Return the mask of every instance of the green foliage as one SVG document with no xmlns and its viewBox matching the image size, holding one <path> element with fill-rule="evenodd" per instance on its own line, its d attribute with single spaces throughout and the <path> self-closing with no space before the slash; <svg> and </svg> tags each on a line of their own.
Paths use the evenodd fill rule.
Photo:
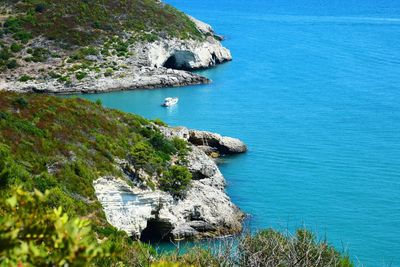
<svg viewBox="0 0 400 267">
<path fill-rule="evenodd" d="M 2 47 L 0 50 L 0 60 L 5 61 L 9 60 L 12 56 L 12 54 L 8 48 L 6 47 Z"/>
<path fill-rule="evenodd" d="M 135 144 L 131 149 L 129 155 L 129 160 L 133 165 L 143 169 L 148 172 L 152 174 L 157 173 L 161 173 L 165 166 L 167 160 L 159 155 L 149 143 L 145 141 L 140 141 Z"/>
<path fill-rule="evenodd" d="M 12 114 L 5 112 L 0 112 L 0 127 L 8 127 L 14 129 L 19 132 L 25 134 L 32 135 L 40 137 L 45 137 L 46 135 L 45 131 L 44 131 L 37 127 L 31 122 L 27 120 L 21 119 L 17 117 Z"/>
<path fill-rule="evenodd" d="M 17 80 L 21 82 L 26 82 L 33 79 L 34 78 L 28 75 L 25 74 L 21 76 L 19 76 L 21 77 Z"/>
<path fill-rule="evenodd" d="M 20 97 L 16 98 L 13 102 L 13 104 L 19 108 L 26 108 L 28 107 L 28 103 L 26 99 L 23 97 Z"/>
<path fill-rule="evenodd" d="M 261 266 L 265 265 L 272 266 L 318 266 L 323 267 L 327 266 L 344 267 L 349 267 L 354 266 L 348 256 L 340 253 L 333 247 L 329 245 L 326 241 L 317 241 L 315 236 L 309 231 L 305 229 L 301 229 L 297 230 L 296 235 L 292 236 L 280 233 L 271 229 L 260 231 L 254 236 L 248 235 L 242 238 L 239 244 L 240 261 L 239 266 Z"/>
<path fill-rule="evenodd" d="M 18 64 L 16 60 L 14 59 L 9 60 L 6 64 L 7 68 L 10 69 L 14 69 L 18 67 Z"/>
<path fill-rule="evenodd" d="M 157 125 L 166 127 L 168 125 L 160 119 L 158 118 L 155 119 L 151 122 L 153 122 Z"/>
<path fill-rule="evenodd" d="M 104 74 L 105 77 L 109 77 L 113 75 L 114 72 L 112 68 L 107 68 Z"/>
<path fill-rule="evenodd" d="M 23 4 L 15 5 L 15 17 L 8 18 L 4 24 L 5 33 L 12 34 L 17 39 L 25 43 L 34 36 L 42 35 L 48 38 L 76 45 L 88 45 L 115 35 L 122 36 L 124 31 L 133 33 L 134 39 L 152 42 L 165 35 L 181 38 L 203 38 L 202 34 L 198 31 L 193 22 L 185 15 L 171 6 L 154 0 L 138 0 L 120 1 L 114 0 L 90 1 L 72 0 L 68 1 L 58 0 L 24 0 Z M 116 49 L 119 55 L 125 55 L 128 43 L 119 43 Z"/>
<path fill-rule="evenodd" d="M 50 55 L 50 51 L 48 49 L 42 48 L 34 48 L 31 52 L 31 54 L 32 56 L 25 59 L 26 61 L 39 62 L 46 62 Z"/>
<path fill-rule="evenodd" d="M 31 16 L 27 14 L 26 16 L 20 17 L 11 17 L 6 20 L 4 24 L 4 29 L 5 33 L 9 33 L 12 34 L 15 39 L 19 40 L 24 43 L 26 43 L 32 38 L 32 34 L 28 31 L 24 27 L 27 22 L 32 22 Z"/>
<path fill-rule="evenodd" d="M 160 184 L 160 188 L 165 191 L 170 193 L 175 196 L 182 196 L 189 185 L 191 181 L 192 177 L 192 175 L 186 167 L 180 166 L 178 166 L 174 165 L 176 166 L 171 166 L 169 170 L 164 172 L 162 177 L 161 177 L 159 182 Z"/>
<path fill-rule="evenodd" d="M 182 157 L 186 156 L 189 150 L 188 145 L 188 143 L 184 140 L 180 138 L 176 137 L 174 137 L 171 141 L 173 146 L 175 147 L 176 151 L 178 151 L 178 155 L 181 157 Z"/>
<path fill-rule="evenodd" d="M 187 142 L 177 138 L 168 141 L 154 128 L 154 124 L 139 116 L 104 108 L 98 104 L 77 98 L 68 99 L 42 95 L 0 92 L 0 266 L 14 266 L 18 264 L 25 266 L 92 266 L 284 266 L 333 266 L 348 267 L 353 266 L 349 258 L 325 242 L 318 242 L 310 232 L 300 230 L 293 238 L 267 229 L 254 236 L 247 235 L 241 238 L 237 250 L 227 250 L 221 255 L 208 249 L 192 249 L 185 253 L 159 255 L 149 246 L 133 241 L 124 233 L 109 225 L 99 203 L 94 195 L 93 182 L 97 177 L 109 175 L 122 178 L 122 174 L 115 166 L 114 158 L 128 158 L 136 169 L 141 168 L 152 174 L 158 174 L 159 180 L 151 180 L 147 182 L 178 197 L 183 196 L 193 178 L 187 168 L 171 164 L 188 151 Z M 85 220 L 77 219 L 79 217 L 91 218 L 92 229 Z M 294 264 L 290 259 L 296 260 L 298 264 Z M 279 260 L 282 264 L 275 265 Z"/>
<path fill-rule="evenodd" d="M 90 55 L 97 55 L 98 53 L 97 49 L 96 48 L 92 46 L 87 46 L 89 47 L 84 47 L 77 50 L 71 57 L 71 59 L 75 61 L 78 60 L 82 60 L 86 57 Z"/>
<path fill-rule="evenodd" d="M 105 257 L 108 254 L 97 244 L 90 227 L 88 221 L 75 218 L 70 218 L 67 214 L 63 213 L 61 208 L 53 209 L 43 209 L 42 205 L 48 197 L 49 193 L 42 194 L 38 190 L 33 193 L 28 193 L 19 188 L 13 188 L 13 194 L 5 201 L 0 203 L 0 261 L 2 266 L 50 266 L 54 265 L 61 266 L 66 265 L 81 266 L 89 264 L 96 259 Z"/>
<path fill-rule="evenodd" d="M 160 255 L 158 262 L 152 264 L 152 267 L 187 267 L 191 266 L 208 267 L 233 266 L 237 266 L 233 262 L 229 262 L 227 255 L 225 260 L 224 257 L 220 257 L 217 253 L 213 252 L 210 248 L 196 246 L 188 250 L 183 253 L 177 253 L 177 252 L 166 254 Z M 233 254 L 235 251 L 229 251 L 229 252 Z"/>
<path fill-rule="evenodd" d="M 87 73 L 85 72 L 80 71 L 75 74 L 75 75 L 77 79 L 77 80 L 81 80 L 85 78 L 87 75 Z"/>
<path fill-rule="evenodd" d="M 14 53 L 15 53 L 19 52 L 24 48 L 23 45 L 21 45 L 17 43 L 13 43 L 12 45 L 11 43 L 10 50 Z"/>
<path fill-rule="evenodd" d="M 0 143 L 0 190 L 5 190 L 3 189 L 8 188 L 9 184 L 16 184 L 27 179 L 29 176 L 28 172 L 13 161 L 10 152 L 10 148 L 6 145 Z"/>
</svg>

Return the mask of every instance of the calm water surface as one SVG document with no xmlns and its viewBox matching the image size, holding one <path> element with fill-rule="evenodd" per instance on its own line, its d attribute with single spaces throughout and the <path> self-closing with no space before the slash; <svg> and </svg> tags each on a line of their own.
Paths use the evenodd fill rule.
<svg viewBox="0 0 400 267">
<path fill-rule="evenodd" d="M 168 1 L 191 14 L 212 24 L 218 32 L 226 36 L 225 44 L 233 53 L 234 61 L 201 73 L 215 81 L 210 85 L 89 95 L 83 96 L 93 100 L 100 98 L 106 106 L 140 114 L 149 118 L 160 118 L 173 125 L 183 125 L 200 129 L 205 129 L 240 138 L 249 145 L 250 150 L 247 154 L 225 159 L 221 168 L 228 182 L 228 191 L 234 202 L 251 216 L 250 225 L 254 230 L 267 227 L 294 229 L 299 226 L 306 225 L 328 239 L 340 249 L 348 249 L 353 258 L 367 266 L 400 266 L 400 17 L 400 1 L 330 1 L 288 0 L 278 1 L 201 0 L 182 1 Z M 180 97 L 180 105 L 170 109 L 159 107 L 166 96 Z"/>
</svg>

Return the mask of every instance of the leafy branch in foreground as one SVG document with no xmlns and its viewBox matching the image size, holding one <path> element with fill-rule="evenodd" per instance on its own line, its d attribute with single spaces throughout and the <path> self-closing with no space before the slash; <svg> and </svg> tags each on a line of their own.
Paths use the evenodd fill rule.
<svg viewBox="0 0 400 267">
<path fill-rule="evenodd" d="M 84 266 L 91 262 L 97 257 L 101 258 L 107 256 L 108 252 L 101 248 L 95 240 L 88 221 L 77 218 L 69 218 L 67 214 L 62 212 L 62 208 L 52 209 L 44 209 L 43 204 L 48 198 L 48 192 L 44 194 L 36 190 L 32 193 L 27 192 L 16 186 L 13 194 L 5 202 L 0 204 L 0 258 L 1 266 L 62 266 L 66 265 L 73 266 Z"/>
</svg>

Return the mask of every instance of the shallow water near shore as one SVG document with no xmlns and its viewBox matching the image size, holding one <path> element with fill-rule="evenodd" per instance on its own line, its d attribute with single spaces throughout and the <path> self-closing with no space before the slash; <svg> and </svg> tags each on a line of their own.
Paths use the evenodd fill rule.
<svg viewBox="0 0 400 267">
<path fill-rule="evenodd" d="M 368 266 L 400 266 L 400 141 L 400 4 L 395 1 L 305 1 L 261 1 L 217 0 L 187 1 L 171 0 L 167 1 L 192 15 L 213 25 L 218 33 L 225 35 L 224 45 L 231 49 L 234 61 L 200 73 L 212 79 L 213 84 L 178 88 L 131 91 L 82 96 L 91 100 L 101 99 L 105 106 L 139 114 L 149 118 L 159 118 L 172 125 L 180 125 L 212 131 L 242 139 L 250 148 L 248 154 L 225 158 L 220 167 L 228 183 L 227 190 L 233 201 L 250 216 L 250 227 L 254 230 L 269 227 L 285 230 L 305 225 L 325 237 L 339 249 L 347 249 L 354 260 Z M 179 97 L 180 101 L 176 107 L 163 109 L 160 105 L 167 96 Z"/>
</svg>

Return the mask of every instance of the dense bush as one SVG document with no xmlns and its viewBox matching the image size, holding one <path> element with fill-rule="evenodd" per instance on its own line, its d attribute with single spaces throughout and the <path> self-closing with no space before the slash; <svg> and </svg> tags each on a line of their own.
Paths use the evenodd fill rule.
<svg viewBox="0 0 400 267">
<path fill-rule="evenodd" d="M 254 236 L 248 235 L 242 238 L 239 244 L 238 250 L 239 256 L 239 266 L 304 266 L 326 267 L 330 266 L 335 267 L 349 267 L 353 266 L 348 256 L 343 255 L 325 241 L 320 242 L 316 240 L 316 236 L 306 229 L 301 229 L 297 230 L 296 235 L 284 234 L 283 234 L 270 229 L 259 232 Z"/>
<path fill-rule="evenodd" d="M 23 46 L 17 43 L 13 43 L 10 47 L 10 50 L 14 53 L 20 52 L 23 48 Z"/>
<path fill-rule="evenodd" d="M 32 56 L 25 59 L 26 61 L 39 62 L 46 62 L 50 55 L 50 51 L 48 49 L 42 48 L 35 48 L 30 51 L 29 51 Z"/>
<path fill-rule="evenodd" d="M 157 40 L 160 35 L 167 35 L 182 38 L 203 38 L 202 34 L 198 31 L 194 24 L 186 15 L 167 4 L 154 0 L 132 0 L 128 1 L 110 0 L 93 0 L 89 1 L 73 0 L 68 1 L 60 0 L 27 0 L 22 3 L 14 6 L 16 16 L 8 18 L 4 24 L 5 32 L 11 34 L 17 39 L 25 43 L 34 36 L 42 35 L 50 39 L 61 41 L 70 44 L 86 45 L 94 43 L 102 39 L 104 40 L 115 35 L 123 36 L 123 31 L 133 32 L 133 41 L 142 40 L 152 41 Z M 126 55 L 128 43 L 122 42 L 115 48 L 119 56 Z M 15 5 L 17 1 L 12 1 Z"/>
<path fill-rule="evenodd" d="M 22 82 L 26 82 L 33 79 L 31 76 L 25 74 L 21 76 L 18 80 L 18 81 Z"/>
<path fill-rule="evenodd" d="M 190 183 L 192 178 L 192 174 L 190 173 L 186 167 L 180 166 L 172 166 L 168 169 L 170 170 L 165 171 L 160 179 L 159 184 L 160 182 L 160 188 L 165 191 L 170 193 L 175 196 L 181 196 L 184 194 L 188 187 Z"/>
<path fill-rule="evenodd" d="M 76 73 L 76 76 L 77 80 L 81 80 L 85 78 L 87 75 L 87 73 L 85 72 L 80 71 Z"/>
<path fill-rule="evenodd" d="M 81 266 L 89 264 L 95 259 L 105 257 L 107 254 L 97 243 L 87 221 L 76 218 L 70 218 L 67 214 L 63 213 L 61 208 L 53 209 L 44 209 L 42 205 L 46 200 L 49 194 L 43 194 L 38 191 L 32 193 L 28 193 L 18 188 L 13 188 L 13 195 L 0 204 L 0 261 L 3 266 L 63 266 L 67 265 L 76 266 Z"/>
</svg>

